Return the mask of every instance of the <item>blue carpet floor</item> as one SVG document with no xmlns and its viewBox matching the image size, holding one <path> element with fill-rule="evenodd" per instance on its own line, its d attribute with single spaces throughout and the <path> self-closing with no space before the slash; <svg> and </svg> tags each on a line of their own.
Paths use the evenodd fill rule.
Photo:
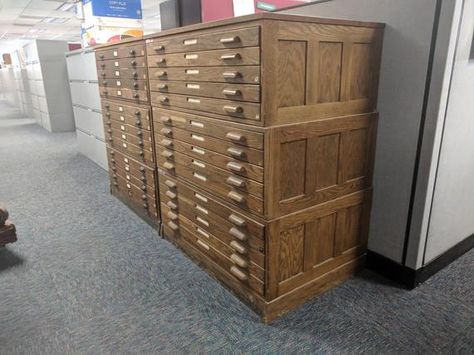
<svg viewBox="0 0 474 355">
<path fill-rule="evenodd" d="M 468 253 L 413 291 L 407 291 L 367 270 L 356 277 L 267 326 L 263 325 L 249 309 L 167 242 L 157 237 L 157 233 L 109 194 L 107 172 L 76 152 L 75 135 L 70 133 L 51 134 L 29 121 L 0 118 L 0 200 L 8 206 L 20 237 L 17 243 L 0 250 L 0 354 L 7 354 L 214 353 L 344 353 L 393 354 L 472 353 L 474 348 L 474 251 Z"/>
</svg>

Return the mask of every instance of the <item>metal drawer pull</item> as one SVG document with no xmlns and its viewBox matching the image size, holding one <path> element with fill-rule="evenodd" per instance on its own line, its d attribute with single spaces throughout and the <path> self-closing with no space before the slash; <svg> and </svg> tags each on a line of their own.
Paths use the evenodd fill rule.
<svg viewBox="0 0 474 355">
<path fill-rule="evenodd" d="M 160 131 L 163 135 L 167 136 L 171 136 L 172 134 L 172 130 L 168 128 L 163 128 Z"/>
<path fill-rule="evenodd" d="M 168 97 L 164 96 L 162 96 L 159 98 L 159 102 L 162 103 L 167 103 L 169 101 Z"/>
<path fill-rule="evenodd" d="M 169 228 L 170 228 L 174 231 L 177 231 L 179 229 L 178 224 L 177 226 L 174 222 L 170 221 L 167 224 Z"/>
<path fill-rule="evenodd" d="M 223 75 L 224 78 L 229 79 L 235 79 L 239 77 L 240 75 L 240 73 L 238 72 L 224 72 Z"/>
<path fill-rule="evenodd" d="M 226 181 L 227 184 L 237 187 L 241 188 L 245 187 L 245 181 L 234 177 L 233 176 L 229 176 Z"/>
<path fill-rule="evenodd" d="M 198 84 L 187 84 L 185 85 L 187 89 L 198 90 L 200 89 L 200 85 Z"/>
<path fill-rule="evenodd" d="M 241 94 L 240 90 L 234 89 L 223 89 L 222 93 L 227 96 L 240 96 Z"/>
<path fill-rule="evenodd" d="M 243 110 L 241 106 L 234 106 L 227 105 L 223 106 L 224 111 L 230 113 L 241 113 Z"/>
<path fill-rule="evenodd" d="M 221 55 L 220 59 L 223 60 L 240 59 L 241 57 L 239 53 L 234 53 L 236 54 L 231 54 Z"/>
<path fill-rule="evenodd" d="M 171 188 L 175 188 L 176 187 L 176 183 L 170 180 L 165 180 L 165 184 L 169 187 Z"/>
<path fill-rule="evenodd" d="M 125 131 L 125 126 L 123 125 L 121 125 L 120 128 L 122 131 Z"/>
<path fill-rule="evenodd" d="M 226 44 L 231 43 L 233 43 L 240 42 L 240 38 L 237 36 L 233 36 L 235 37 L 222 38 L 220 39 L 220 43 Z"/>
<path fill-rule="evenodd" d="M 241 254 L 245 254 L 247 253 L 247 249 L 238 242 L 234 240 L 232 242 L 231 240 L 230 246 L 235 250 Z"/>
<path fill-rule="evenodd" d="M 165 139 L 164 138 L 161 142 L 161 144 L 167 147 L 173 146 L 172 145 L 172 141 Z"/>
<path fill-rule="evenodd" d="M 126 171 L 130 171 L 130 167 L 129 166 L 125 166 L 125 169 Z"/>
<path fill-rule="evenodd" d="M 195 208 L 199 211 L 207 215 L 208 214 L 208 210 L 204 208 L 197 204 L 195 204 Z"/>
<path fill-rule="evenodd" d="M 163 64 L 167 61 L 166 60 L 165 58 L 161 58 L 156 62 L 159 66 L 159 64 Z"/>
<path fill-rule="evenodd" d="M 193 176 L 198 179 L 205 182 L 206 180 L 207 182 L 207 177 L 204 176 L 200 174 L 193 172 Z"/>
<path fill-rule="evenodd" d="M 208 202 L 208 199 L 205 197 L 197 193 L 194 193 L 194 196 L 200 200 L 206 203 Z"/>
<path fill-rule="evenodd" d="M 153 49 L 156 51 L 161 51 L 165 49 L 165 46 L 164 45 L 160 45 L 156 47 Z"/>
<path fill-rule="evenodd" d="M 240 142 L 244 140 L 244 136 L 238 133 L 233 132 L 229 132 L 226 134 L 226 138 L 231 139 L 229 140 Z"/>
<path fill-rule="evenodd" d="M 242 281 L 246 281 L 248 280 L 248 276 L 243 272 L 236 266 L 232 266 L 230 269 L 230 272 L 236 277 L 240 280 Z"/>
<path fill-rule="evenodd" d="M 184 40 L 183 43 L 185 46 L 190 45 L 194 45 L 198 43 L 198 40 L 196 39 L 186 39 L 188 40 Z"/>
<path fill-rule="evenodd" d="M 167 75 L 167 72 L 165 71 L 160 71 L 162 72 L 158 72 L 155 74 L 159 77 L 163 77 Z"/>
<path fill-rule="evenodd" d="M 192 164 L 201 168 L 206 168 L 206 165 L 203 163 L 197 160 L 194 160 L 193 158 L 192 163 Z"/>
<path fill-rule="evenodd" d="M 192 148 L 191 146 L 191 151 L 192 151 L 196 153 L 201 155 L 205 155 L 205 151 L 203 150 L 193 146 Z"/>
<path fill-rule="evenodd" d="M 207 227 L 209 227 L 209 222 L 198 216 L 197 215 L 196 220 L 201 223 Z"/>
<path fill-rule="evenodd" d="M 211 250 L 210 249 L 209 245 L 208 245 L 200 240 L 201 239 L 197 239 L 196 242 L 198 244 L 202 247 L 207 250 Z"/>
<path fill-rule="evenodd" d="M 131 189 L 131 186 L 128 182 L 126 185 L 128 189 Z"/>
<path fill-rule="evenodd" d="M 174 164 L 167 162 L 166 161 L 163 165 L 164 168 L 168 170 L 171 170 L 175 168 Z"/>
<path fill-rule="evenodd" d="M 229 234 L 230 234 L 238 239 L 242 241 L 246 241 L 247 239 L 247 235 L 243 233 L 235 227 L 233 227 L 229 230 Z"/>
<path fill-rule="evenodd" d="M 230 257 L 231 261 L 240 267 L 245 268 L 249 267 L 248 266 L 248 265 L 247 261 L 246 261 L 236 254 L 232 254 Z"/>
<path fill-rule="evenodd" d="M 234 214 L 230 214 L 228 218 L 229 221 L 239 227 L 243 227 L 246 226 L 246 221 L 242 218 Z"/>
<path fill-rule="evenodd" d="M 209 234 L 200 228 L 198 227 L 196 227 L 196 231 L 203 236 L 207 238 L 211 237 L 209 235 Z"/>
<path fill-rule="evenodd" d="M 187 98 L 187 101 L 191 103 L 200 104 L 201 100 L 200 102 L 200 99 L 191 98 Z"/>
<path fill-rule="evenodd" d="M 166 194 L 170 199 L 176 199 L 177 195 L 171 191 L 166 191 L 165 195 Z"/>
<path fill-rule="evenodd" d="M 164 157 L 167 158 L 171 158 L 173 155 L 173 153 L 167 150 L 165 150 L 160 154 Z"/>
<path fill-rule="evenodd" d="M 242 158 L 244 156 L 244 152 L 242 150 L 235 148 L 231 148 L 233 147 L 229 148 L 228 147 L 227 151 L 229 154 L 235 157 Z"/>
<path fill-rule="evenodd" d="M 241 203 L 245 201 L 245 197 L 238 193 L 234 191 L 230 191 L 228 194 L 228 197 L 235 201 L 239 203 Z"/>
<path fill-rule="evenodd" d="M 204 124 L 200 122 L 192 120 L 190 120 L 190 125 L 196 127 L 200 128 L 204 128 Z"/>
<path fill-rule="evenodd" d="M 171 117 L 167 116 L 161 116 L 160 118 L 161 122 L 166 123 L 171 123 L 172 121 Z"/>
<path fill-rule="evenodd" d="M 226 164 L 227 169 L 238 172 L 243 172 L 245 171 L 245 167 L 242 165 L 234 162 L 230 162 Z"/>
<path fill-rule="evenodd" d="M 205 140 L 204 137 L 198 135 L 192 134 L 191 133 L 191 138 L 195 140 L 196 140 L 203 142 Z"/>
<path fill-rule="evenodd" d="M 158 87 L 159 90 L 166 90 L 168 87 L 168 85 L 166 84 L 159 84 Z"/>
<path fill-rule="evenodd" d="M 185 74 L 191 75 L 195 75 L 199 74 L 199 69 L 185 69 Z"/>
<path fill-rule="evenodd" d="M 170 211 L 167 214 L 168 217 L 172 220 L 176 220 L 178 219 L 178 215 Z"/>
<path fill-rule="evenodd" d="M 138 82 L 134 82 L 133 85 L 134 88 L 138 88 L 139 86 Z"/>
<path fill-rule="evenodd" d="M 132 55 L 135 55 L 136 53 L 137 52 L 133 49 L 132 49 L 128 52 Z"/>
<path fill-rule="evenodd" d="M 186 60 L 193 60 L 198 59 L 199 55 L 197 54 L 185 54 L 184 57 Z"/>
<path fill-rule="evenodd" d="M 168 201 L 166 204 L 170 209 L 175 210 L 179 207 L 174 203 L 172 201 Z"/>
</svg>

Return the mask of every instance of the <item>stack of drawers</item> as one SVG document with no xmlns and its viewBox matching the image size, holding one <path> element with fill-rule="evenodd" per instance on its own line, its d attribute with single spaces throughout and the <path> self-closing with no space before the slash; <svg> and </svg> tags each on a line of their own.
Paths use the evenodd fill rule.
<svg viewBox="0 0 474 355">
<path fill-rule="evenodd" d="M 377 115 L 375 108 L 383 25 L 376 24 L 272 14 L 261 14 L 253 16 L 168 31 L 148 37 L 147 46 L 149 79 L 164 236 L 183 249 L 268 321 L 353 275 L 364 264 L 370 208 L 371 182 Z"/>
<path fill-rule="evenodd" d="M 154 143 L 152 131 L 153 125 L 149 101 L 148 80 L 145 49 L 145 44 L 143 40 L 135 40 L 113 45 L 100 46 L 96 53 L 96 58 L 99 81 L 105 132 L 107 143 L 107 150 L 112 193 L 117 196 L 148 222 L 156 225 L 160 220 L 159 207 L 157 201 L 157 182 L 154 151 Z"/>
</svg>

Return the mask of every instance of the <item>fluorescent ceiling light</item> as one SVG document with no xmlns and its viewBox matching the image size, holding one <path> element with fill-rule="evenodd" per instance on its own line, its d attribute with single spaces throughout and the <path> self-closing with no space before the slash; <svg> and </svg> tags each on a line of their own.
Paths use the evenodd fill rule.
<svg viewBox="0 0 474 355">
<path fill-rule="evenodd" d="M 49 23 L 61 24 L 64 23 L 70 19 L 68 18 L 50 17 L 46 17 L 44 18 L 43 18 L 42 22 Z"/>
<path fill-rule="evenodd" d="M 74 3 L 65 2 L 59 6 L 56 10 L 58 11 L 69 12 L 76 12 L 76 4 Z"/>
</svg>

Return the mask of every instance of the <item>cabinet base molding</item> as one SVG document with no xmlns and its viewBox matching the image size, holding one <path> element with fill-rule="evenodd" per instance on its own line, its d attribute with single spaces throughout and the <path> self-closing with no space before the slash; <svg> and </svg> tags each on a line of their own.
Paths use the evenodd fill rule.
<svg viewBox="0 0 474 355">
<path fill-rule="evenodd" d="M 111 186 L 110 193 L 115 197 L 123 203 L 142 219 L 148 224 L 152 227 L 157 229 L 160 230 L 160 223 L 159 219 L 154 219 L 149 216 L 144 210 L 140 208 L 136 205 L 132 203 L 131 202 L 128 196 L 126 196 L 122 193 Z"/>
</svg>

